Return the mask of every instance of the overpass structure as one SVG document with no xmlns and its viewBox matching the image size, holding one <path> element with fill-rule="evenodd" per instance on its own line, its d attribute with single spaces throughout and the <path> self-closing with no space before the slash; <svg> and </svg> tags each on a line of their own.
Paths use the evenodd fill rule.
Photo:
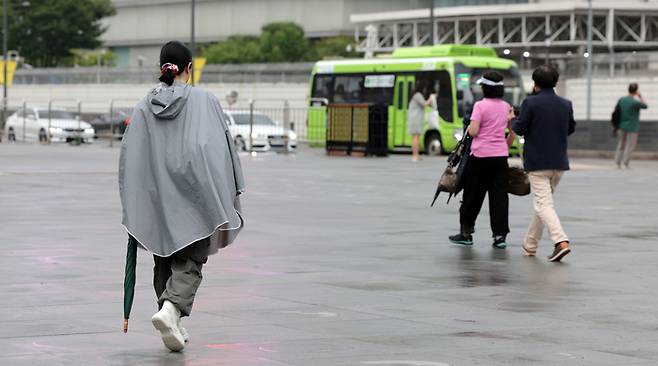
<svg viewBox="0 0 658 366">
<path fill-rule="evenodd" d="M 355 36 L 360 42 L 358 50 L 362 52 L 390 52 L 399 47 L 439 44 L 473 44 L 490 46 L 501 50 L 510 57 L 530 56 L 532 50 L 539 50 L 545 57 L 558 58 L 562 55 L 583 54 L 587 43 L 588 5 L 586 1 L 548 1 L 536 3 L 499 5 L 463 6 L 434 9 L 434 27 L 430 26 L 430 8 L 402 11 L 350 15 L 350 20 L 356 27 Z M 658 50 L 658 3 L 633 1 L 610 2 L 594 1 L 592 37 L 595 54 L 602 51 L 607 53 Z"/>
</svg>

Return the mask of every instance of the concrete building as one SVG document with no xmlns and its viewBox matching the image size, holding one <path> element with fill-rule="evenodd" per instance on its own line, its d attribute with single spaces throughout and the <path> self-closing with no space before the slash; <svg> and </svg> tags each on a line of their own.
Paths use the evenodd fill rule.
<svg viewBox="0 0 658 366">
<path fill-rule="evenodd" d="M 356 13 L 382 12 L 415 9 L 429 6 L 430 0 L 196 0 L 196 38 L 198 42 L 214 42 L 225 39 L 232 35 L 259 35 L 261 27 L 267 23 L 279 21 L 291 21 L 300 24 L 311 38 L 339 35 L 354 35 L 354 27 L 350 21 L 350 15 Z M 119 55 L 119 66 L 151 65 L 157 62 L 159 48 L 163 42 L 173 39 L 189 40 L 191 27 L 191 0 L 112 0 L 117 11 L 115 16 L 105 19 L 105 25 L 109 28 L 102 38 L 105 46 L 110 48 Z"/>
</svg>

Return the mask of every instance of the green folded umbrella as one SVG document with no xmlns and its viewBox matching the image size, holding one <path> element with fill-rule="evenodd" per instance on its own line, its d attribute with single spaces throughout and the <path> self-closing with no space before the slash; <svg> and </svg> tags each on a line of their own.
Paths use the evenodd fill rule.
<svg viewBox="0 0 658 366">
<path fill-rule="evenodd" d="M 135 269 L 136 271 L 137 248 L 137 242 L 131 235 L 128 241 L 127 248 L 126 261 L 124 285 L 124 321 L 123 330 L 125 334 L 128 330 L 128 321 L 133 304 L 136 276 Z"/>
</svg>

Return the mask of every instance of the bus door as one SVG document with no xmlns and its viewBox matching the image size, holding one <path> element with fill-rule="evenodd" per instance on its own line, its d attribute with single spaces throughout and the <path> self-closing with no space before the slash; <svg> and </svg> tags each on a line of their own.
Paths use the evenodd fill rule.
<svg viewBox="0 0 658 366">
<path fill-rule="evenodd" d="M 407 131 L 407 111 L 410 97 L 415 85 L 415 75 L 397 75 L 394 91 L 394 105 L 393 121 L 389 122 L 392 128 L 389 133 L 389 137 L 392 141 L 393 148 L 400 147 L 406 147 L 411 145 L 411 137 Z"/>
</svg>

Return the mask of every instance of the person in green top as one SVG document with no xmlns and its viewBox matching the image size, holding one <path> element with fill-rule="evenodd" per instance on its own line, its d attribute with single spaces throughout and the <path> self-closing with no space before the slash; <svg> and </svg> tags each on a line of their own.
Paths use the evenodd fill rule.
<svg viewBox="0 0 658 366">
<path fill-rule="evenodd" d="M 640 109 L 645 109 L 648 107 L 643 97 L 639 92 L 637 83 L 631 83 L 628 87 L 629 95 L 623 97 L 619 99 L 618 104 L 620 111 L 620 117 L 619 130 L 620 128 L 619 140 L 615 156 L 615 162 L 620 169 L 623 164 L 628 169 L 631 155 L 636 147 L 639 129 L 639 117 Z"/>
</svg>

